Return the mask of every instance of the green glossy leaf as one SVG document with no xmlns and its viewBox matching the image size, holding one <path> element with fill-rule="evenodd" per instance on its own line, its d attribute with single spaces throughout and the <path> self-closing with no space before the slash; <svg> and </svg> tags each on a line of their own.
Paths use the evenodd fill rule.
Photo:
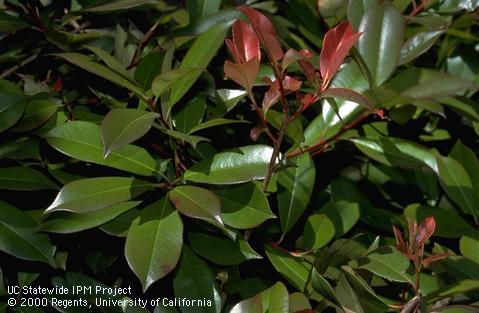
<svg viewBox="0 0 479 313">
<path fill-rule="evenodd" d="M 191 129 L 199 125 L 203 119 L 206 111 L 207 102 L 205 96 L 200 94 L 188 102 L 183 106 L 179 109 L 177 113 L 173 115 L 173 124 L 178 131 L 185 134 L 190 133 Z"/>
<path fill-rule="evenodd" d="M 463 144 L 460 140 L 458 140 L 451 151 L 448 157 L 451 157 L 460 163 L 464 168 L 468 174 L 471 180 L 473 187 L 474 193 L 479 201 L 479 161 L 474 151 L 467 146 Z"/>
<path fill-rule="evenodd" d="M 126 237 L 132 223 L 140 214 L 140 210 L 135 208 L 124 213 L 107 223 L 99 227 L 101 230 L 110 235 L 120 237 Z"/>
<path fill-rule="evenodd" d="M 21 190 L 26 191 L 30 190 L 53 189 L 58 189 L 58 186 L 52 182 L 39 171 L 31 168 L 19 167 L 9 167 L 5 168 L 0 168 L 0 189 L 17 190 Z"/>
<path fill-rule="evenodd" d="M 203 141 L 210 141 L 208 138 L 200 136 L 190 135 L 169 129 L 168 129 L 164 132 L 170 136 L 175 138 L 189 143 L 194 148 L 196 148 L 198 144 L 199 143 Z"/>
<path fill-rule="evenodd" d="M 117 150 L 122 147 L 140 138 L 148 132 L 152 125 L 155 118 L 159 117 L 160 115 L 156 113 L 138 110 L 136 109 L 114 109 L 109 112 L 102 121 L 101 128 L 102 137 L 104 148 L 104 156 L 107 157 L 113 150 Z"/>
<path fill-rule="evenodd" d="M 125 245 L 125 255 L 129 265 L 141 282 L 143 287 L 144 292 L 156 281 L 170 273 L 176 266 L 180 257 L 183 243 L 183 224 L 179 215 L 174 209 L 166 197 L 142 209 L 140 216 L 134 220 L 128 233 Z"/>
<path fill-rule="evenodd" d="M 359 149 L 369 157 L 385 165 L 411 169 L 416 169 L 424 171 L 432 171 L 437 173 L 438 169 L 437 161 L 433 153 L 425 147 L 422 146 L 414 142 L 408 141 L 402 139 L 389 137 L 389 138 L 384 137 L 379 139 L 357 138 L 350 139 L 356 146 Z"/>
<path fill-rule="evenodd" d="M 219 189 L 216 193 L 221 202 L 222 207 L 221 212 L 221 218 L 225 224 L 237 229 L 246 229 L 253 228 L 258 226 L 268 219 L 277 217 L 271 211 L 268 200 L 262 190 L 255 184 L 250 182 L 245 184 L 224 189 Z"/>
<path fill-rule="evenodd" d="M 435 30 L 422 32 L 416 34 L 405 42 L 402 46 L 398 65 L 401 65 L 409 62 L 415 59 L 419 56 L 424 53 L 431 48 L 441 35 L 445 33 L 445 30 Z"/>
<path fill-rule="evenodd" d="M 341 305 L 335 294 L 335 293 L 330 284 L 324 277 L 319 274 L 315 268 L 313 268 L 312 271 L 311 280 L 313 288 L 313 289 L 327 300 L 335 305 L 341 309 Z"/>
<path fill-rule="evenodd" d="M 139 205 L 142 201 L 129 201 L 110 206 L 100 210 L 82 214 L 67 212 L 62 212 L 54 215 L 41 223 L 37 230 L 40 231 L 58 233 L 66 234 L 78 232 L 105 224 L 113 219 Z"/>
<path fill-rule="evenodd" d="M 330 102 L 324 101 L 320 104 L 313 104 L 313 106 L 320 106 L 321 112 L 307 127 L 304 132 L 305 140 L 304 145 L 311 145 L 328 139 L 337 134 L 344 125 L 354 119 L 357 114 L 363 110 L 362 106 L 351 101 L 336 100 L 337 110 Z M 360 93 L 366 91 L 369 86 L 360 69 L 355 62 L 349 62 L 337 73 L 331 84 L 332 87 L 348 88 Z"/>
<path fill-rule="evenodd" d="M 460 240 L 460 245 L 459 243 L 461 254 L 464 256 L 479 264 L 479 234 L 476 232 L 470 232 L 472 233 L 461 237 Z"/>
<path fill-rule="evenodd" d="M 302 143 L 305 139 L 304 137 L 302 124 L 300 119 L 295 119 L 290 122 L 286 128 L 285 132 L 285 136 L 290 139 L 294 143 Z M 284 113 L 280 112 L 271 109 L 267 111 L 266 116 L 267 121 L 274 127 L 279 130 L 282 122 L 284 118 Z"/>
<path fill-rule="evenodd" d="M 154 0 L 122 0 L 118 1 L 115 1 L 108 3 L 84 9 L 83 11 L 88 12 L 95 12 L 99 13 L 115 11 L 120 10 L 125 10 L 130 9 L 149 4 L 158 4 L 158 1 Z"/>
<path fill-rule="evenodd" d="M 10 131 L 27 131 L 38 127 L 42 125 L 55 114 L 59 106 L 59 105 L 51 101 L 39 100 L 33 100 L 26 105 L 24 114 L 21 119 Z"/>
<path fill-rule="evenodd" d="M 433 303 L 438 300 L 446 298 L 452 296 L 457 296 L 457 295 L 479 290 L 479 280 L 462 280 L 462 281 L 444 286 L 439 290 L 428 295 L 426 298 L 428 302 Z"/>
<path fill-rule="evenodd" d="M 294 292 L 289 295 L 289 298 L 290 312 L 296 312 L 304 310 L 310 310 L 312 309 L 311 305 L 306 297 L 303 293 L 298 292 Z"/>
<path fill-rule="evenodd" d="M 194 218 L 199 218 L 215 224 L 224 225 L 220 215 L 221 207 L 221 203 L 217 196 L 212 192 L 206 189 L 194 186 L 177 186 L 176 188 L 169 192 L 169 199 L 179 211 L 187 216 Z"/>
<path fill-rule="evenodd" d="M 219 10 L 222 0 L 187 0 L 187 8 L 189 13 L 190 19 L 190 23 L 194 23 L 203 17 L 216 13 Z"/>
<path fill-rule="evenodd" d="M 242 301 L 236 304 L 228 313 L 262 313 L 266 312 L 277 313 L 289 313 L 289 298 L 288 291 L 282 282 L 277 282 L 276 284 L 253 297 Z"/>
<path fill-rule="evenodd" d="M 473 229 L 455 210 L 449 209 L 445 209 L 438 207 L 429 207 L 424 205 L 414 204 L 410 204 L 404 211 L 404 216 L 407 218 L 413 219 L 419 222 L 430 216 L 435 217 L 436 225 L 434 236 L 437 236 L 449 238 L 458 238 L 466 234 L 472 234 Z"/>
<path fill-rule="evenodd" d="M 221 184 L 236 184 L 259 179 L 263 179 L 266 175 L 268 167 L 272 154 L 273 148 L 265 145 L 253 145 L 249 146 L 244 146 L 231 151 L 218 153 L 211 158 L 200 162 L 187 170 L 184 174 L 184 179 L 198 183 Z"/>
<path fill-rule="evenodd" d="M 208 306 L 181 306 L 179 307 L 182 313 L 219 313 L 221 310 L 221 295 L 215 283 L 215 278 L 207 263 L 194 254 L 189 247 L 184 246 L 178 270 L 173 280 L 173 285 L 176 298 L 177 297 L 191 299 L 206 299 L 212 305 Z"/>
<path fill-rule="evenodd" d="M 48 214 L 57 211 L 68 211 L 78 213 L 86 213 L 100 210 L 115 204 L 130 200 L 142 194 L 152 187 L 152 183 L 128 177 L 97 177 L 77 180 L 67 184 L 60 191 L 51 205 L 45 210 L 44 214 Z"/>
<path fill-rule="evenodd" d="M 184 80 L 186 80 L 191 77 L 198 76 L 203 70 L 200 68 L 176 68 L 178 69 L 173 69 L 169 71 L 162 73 L 155 78 L 152 83 L 152 90 L 154 95 L 158 97 L 162 95 L 167 91 L 175 84 Z"/>
<path fill-rule="evenodd" d="M 352 262 L 353 266 L 357 268 L 364 268 L 377 275 L 392 281 L 413 283 L 410 277 L 407 273 L 410 263 L 408 259 L 395 249 L 390 247 L 383 247 L 367 255 Z"/>
<path fill-rule="evenodd" d="M 221 23 L 211 27 L 197 38 L 187 52 L 180 65 L 180 69 L 193 68 L 206 68 L 219 49 L 222 45 L 229 25 L 228 23 Z M 188 78 L 174 84 L 171 89 L 170 96 L 170 111 L 172 106 L 176 104 L 194 84 L 201 74 L 196 72 L 196 74 L 188 77 Z"/>
<path fill-rule="evenodd" d="M 479 213 L 479 209 L 476 192 L 473 188 L 473 184 L 469 175 L 461 164 L 461 163 L 450 157 L 443 157 L 437 154 L 438 175 L 440 182 L 448 196 L 460 207 L 463 212 L 473 215 L 476 220 L 477 220 Z"/>
<path fill-rule="evenodd" d="M 0 132 L 1 132 L 13 126 L 21 117 L 24 111 L 26 102 L 24 96 L 20 94 L 12 93 L 3 90 L 3 87 L 0 91 Z"/>
<path fill-rule="evenodd" d="M 131 75 L 130 74 L 127 70 L 125 66 L 117 59 L 104 50 L 100 48 L 93 46 L 84 46 L 93 52 L 97 56 L 112 70 L 134 83 L 134 80 L 131 79 Z"/>
<path fill-rule="evenodd" d="M 85 70 L 101 77 L 112 82 L 117 85 L 125 88 L 137 94 L 143 98 L 147 98 L 147 97 L 143 90 L 137 85 L 121 75 L 105 66 L 94 61 L 87 56 L 79 53 L 60 53 L 54 55 L 62 58 L 71 63 Z"/>
<path fill-rule="evenodd" d="M 19 258 L 27 260 L 44 262 L 54 266 L 54 261 L 53 257 L 55 249 L 51 244 L 47 235 L 36 233 L 37 223 L 25 213 L 5 202 L 0 201 L 0 250 Z"/>
<path fill-rule="evenodd" d="M 311 268 L 310 264 L 300 259 L 270 246 L 265 246 L 265 251 L 268 258 L 273 265 L 275 269 L 289 281 L 297 290 L 302 291 L 306 289 L 307 293 L 313 292 L 312 287 L 306 286 Z M 321 300 L 322 297 L 316 293 L 312 293 L 312 298 L 316 300 Z"/>
<path fill-rule="evenodd" d="M 303 235 L 302 240 L 302 244 L 305 248 L 312 249 L 319 249 L 326 245 L 334 237 L 335 231 L 333 222 L 329 219 L 327 215 L 321 214 L 314 214 L 309 217 L 304 225 Z"/>
<path fill-rule="evenodd" d="M 389 88 L 404 96 L 422 99 L 439 99 L 445 97 L 463 94 L 466 91 L 475 87 L 472 82 L 463 78 L 434 70 L 422 68 L 411 68 L 396 75 L 388 84 Z"/>
<path fill-rule="evenodd" d="M 391 75 L 397 67 L 402 45 L 403 45 L 405 24 L 401 13 L 389 2 L 384 2 L 377 5 L 371 6 L 365 13 L 359 26 L 358 30 L 363 33 L 359 39 L 357 44 L 359 52 L 363 58 L 371 74 L 374 85 L 379 85 L 385 82 Z"/>
<path fill-rule="evenodd" d="M 246 96 L 246 91 L 244 90 L 226 89 L 220 89 L 216 90 L 216 100 L 217 104 L 220 108 L 219 110 L 224 114 L 220 115 L 222 116 L 234 108 L 240 101 L 242 99 Z"/>
<path fill-rule="evenodd" d="M 59 151 L 74 158 L 84 161 L 111 167 L 146 176 L 152 176 L 158 173 L 156 162 L 145 149 L 131 145 L 124 146 L 116 151 L 112 151 L 106 158 L 103 158 L 103 145 L 101 137 L 101 126 L 92 123 L 81 121 L 73 121 L 54 128 L 49 132 L 45 136 L 49 144 Z"/>
<path fill-rule="evenodd" d="M 334 225 L 335 235 L 336 238 L 340 237 L 346 233 L 359 221 L 360 215 L 360 211 L 358 203 L 356 203 L 345 201 L 339 201 L 335 202 L 329 202 L 318 212 L 326 215 L 333 224 Z"/>
<path fill-rule="evenodd" d="M 189 134 L 205 129 L 218 126 L 233 124 L 239 124 L 237 123 L 244 124 L 248 124 L 251 122 L 244 120 L 237 120 L 221 118 L 216 118 L 207 121 L 196 126 L 191 128 L 189 132 Z"/>
<path fill-rule="evenodd" d="M 305 153 L 290 160 L 297 166 L 280 171 L 278 175 L 278 184 L 285 189 L 279 191 L 278 195 L 279 211 L 281 226 L 283 233 L 287 233 L 294 225 L 303 213 L 308 205 L 314 187 L 316 171 L 315 166 L 309 154 Z"/>
<path fill-rule="evenodd" d="M 352 25 L 356 31 L 359 27 L 360 23 L 364 14 L 368 9 L 371 5 L 377 4 L 377 0 L 360 0 L 356 1 L 349 1 L 348 8 L 348 19 L 349 21 Z"/>
<path fill-rule="evenodd" d="M 214 263 L 227 266 L 236 265 L 251 259 L 260 259 L 263 257 L 255 252 L 245 240 L 239 236 L 233 241 L 227 238 L 201 233 L 190 233 L 188 237 L 191 247 L 197 254 Z"/>
<path fill-rule="evenodd" d="M 135 70 L 134 77 L 135 79 L 140 85 L 144 90 L 151 90 L 153 79 L 161 73 L 162 66 L 165 54 L 161 52 L 152 52 L 141 59 L 138 65 Z"/>
<path fill-rule="evenodd" d="M 348 266 L 343 266 L 342 269 L 347 279 L 349 287 L 350 294 L 354 294 L 356 298 L 355 308 L 359 306 L 359 312 L 370 313 L 383 313 L 387 311 L 387 305 L 373 290 L 367 283 Z M 338 296 L 339 294 L 338 290 L 337 292 Z"/>
<path fill-rule="evenodd" d="M 445 105 L 452 110 L 465 117 L 473 121 L 479 122 L 479 107 L 478 103 L 471 99 L 464 97 L 450 97 L 448 98 L 444 98 L 440 99 L 440 102 Z"/>
</svg>

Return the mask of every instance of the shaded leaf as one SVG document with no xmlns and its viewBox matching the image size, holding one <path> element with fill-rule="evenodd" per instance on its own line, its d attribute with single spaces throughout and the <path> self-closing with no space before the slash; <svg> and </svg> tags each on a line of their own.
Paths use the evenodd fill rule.
<svg viewBox="0 0 479 313">
<path fill-rule="evenodd" d="M 198 76 L 203 70 L 200 68 L 177 68 L 166 72 L 164 72 L 155 77 L 152 83 L 152 90 L 154 95 L 158 97 L 162 95 L 167 91 L 172 88 L 172 86 L 176 83 L 186 80 L 191 77 Z"/>
<path fill-rule="evenodd" d="M 216 193 L 222 204 L 221 217 L 226 225 L 239 229 L 246 229 L 253 228 L 258 226 L 268 219 L 277 217 L 271 211 L 267 198 L 261 189 L 255 183 L 247 183 L 238 186 L 234 186 L 226 189 L 219 189 Z"/>
<path fill-rule="evenodd" d="M 309 154 L 305 153 L 290 160 L 297 166 L 280 171 L 278 175 L 278 182 L 284 189 L 279 191 L 278 195 L 279 211 L 282 231 L 285 235 L 295 224 L 305 210 L 308 204 L 314 187 L 316 169 L 315 171 L 315 166 Z"/>
<path fill-rule="evenodd" d="M 100 5 L 87 8 L 82 11 L 88 12 L 92 12 L 99 13 L 115 11 L 120 10 L 125 10 L 130 9 L 149 4 L 156 4 L 159 2 L 155 0 L 121 0 L 119 1 L 114 1 L 110 3 Z"/>
<path fill-rule="evenodd" d="M 415 59 L 419 56 L 424 53 L 431 48 L 441 35 L 445 33 L 445 30 L 435 30 L 429 31 L 421 32 L 408 39 L 402 46 L 399 60 L 398 65 L 401 65 L 409 62 Z"/>
<path fill-rule="evenodd" d="M 54 267 L 54 259 L 53 259 L 55 248 L 51 244 L 47 235 L 36 233 L 37 223 L 25 213 L 3 201 L 0 201 L 0 250 L 19 258 L 27 260 L 44 262 Z"/>
<path fill-rule="evenodd" d="M 59 105 L 51 101 L 41 100 L 33 100 L 26 104 L 24 113 L 21 119 L 10 131 L 27 131 L 38 127 L 42 125 L 55 114 L 59 106 Z"/>
<path fill-rule="evenodd" d="M 304 226 L 302 241 L 303 246 L 308 249 L 319 249 L 326 245 L 330 240 L 334 238 L 335 230 L 334 225 L 327 215 L 321 214 L 314 214 L 309 217 Z"/>
</svg>

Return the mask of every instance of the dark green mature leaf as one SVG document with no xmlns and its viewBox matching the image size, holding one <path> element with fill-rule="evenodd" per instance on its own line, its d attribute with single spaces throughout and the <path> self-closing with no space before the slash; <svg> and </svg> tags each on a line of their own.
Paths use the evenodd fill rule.
<svg viewBox="0 0 479 313">
<path fill-rule="evenodd" d="M 34 100 L 29 102 L 26 106 L 25 111 L 21 119 L 10 131 L 27 131 L 38 127 L 42 125 L 55 114 L 59 106 L 55 102 L 43 100 Z"/>
<path fill-rule="evenodd" d="M 0 189 L 17 190 L 21 190 L 26 191 L 30 190 L 53 189 L 58 189 L 58 186 L 52 182 L 39 171 L 31 168 L 19 167 L 9 167 L 5 168 L 0 168 Z"/>
<path fill-rule="evenodd" d="M 21 19 L 6 13 L 7 12 L 1 11 L 0 12 L 0 32 L 10 32 L 18 30 L 23 28 L 28 27 L 28 25 L 25 21 Z"/>
<path fill-rule="evenodd" d="M 349 21 L 352 25 L 355 30 L 356 30 L 360 27 L 359 26 L 364 14 L 368 9 L 371 5 L 377 4 L 377 0 L 360 0 L 356 1 L 349 1 L 348 10 L 348 19 Z"/>
<path fill-rule="evenodd" d="M 135 70 L 134 77 L 135 79 L 140 85 L 144 90 L 150 90 L 152 86 L 152 83 L 155 77 L 161 73 L 162 66 L 165 54 L 161 52 L 152 52 L 145 57 L 141 59 L 141 60 Z"/>
<path fill-rule="evenodd" d="M 101 230 L 110 235 L 120 237 L 126 237 L 132 223 L 140 214 L 141 211 L 135 208 L 124 213 L 107 223 L 99 227 Z"/>
<path fill-rule="evenodd" d="M 220 215 L 221 207 L 221 203 L 217 196 L 212 192 L 206 189 L 194 186 L 179 186 L 169 192 L 169 199 L 179 211 L 187 216 L 194 218 L 199 218 L 215 224 L 224 225 Z"/>
<path fill-rule="evenodd" d="M 152 184 L 148 182 L 128 177 L 98 177 L 76 180 L 64 186 L 57 195 L 53 203 L 45 210 L 44 214 L 48 214 L 57 211 L 69 211 L 77 213 L 86 213 L 99 210 L 115 204 L 130 200 L 142 194 L 152 188 Z"/>
<path fill-rule="evenodd" d="M 15 93 L 10 93 L 2 89 L 0 91 L 0 132 L 1 132 L 13 126 L 21 117 L 24 111 L 26 102 L 24 95 Z"/>
<path fill-rule="evenodd" d="M 116 58 L 104 50 L 100 48 L 93 46 L 84 46 L 87 48 L 97 55 L 108 67 L 129 80 L 133 81 L 130 74 L 127 70 L 125 66 Z"/>
<path fill-rule="evenodd" d="M 173 124 L 178 131 L 185 134 L 188 134 L 192 128 L 199 125 L 203 119 L 206 111 L 207 104 L 206 97 L 202 94 L 200 94 L 182 106 L 178 112 L 173 115 Z"/>
<path fill-rule="evenodd" d="M 311 145 L 330 138 L 338 133 L 345 123 L 351 122 L 357 114 L 363 110 L 362 106 L 350 101 L 336 101 L 337 109 L 333 105 L 328 102 L 321 103 L 321 113 L 309 124 L 304 133 L 305 139 L 304 145 Z M 355 62 L 349 62 L 337 73 L 331 84 L 332 87 L 348 88 L 361 93 L 368 89 L 369 86 L 360 69 Z M 319 105 L 319 103 L 314 105 Z"/>
<path fill-rule="evenodd" d="M 451 151 L 448 157 L 451 157 L 460 163 L 464 168 L 470 177 L 474 192 L 476 195 L 476 199 L 479 200 L 479 161 L 474 151 L 465 145 L 459 140 L 458 140 Z"/>
<path fill-rule="evenodd" d="M 344 201 L 329 202 L 318 212 L 325 214 L 331 221 L 334 224 L 335 236 L 337 238 L 343 235 L 349 231 L 359 220 L 360 216 L 360 211 L 358 203 L 351 202 L 342 200 Z"/>
<path fill-rule="evenodd" d="M 222 1 L 220 0 L 187 0 L 187 7 L 189 14 L 190 19 L 190 23 L 194 23 L 203 17 L 216 13 L 219 9 Z"/>
<path fill-rule="evenodd" d="M 290 160 L 297 165 L 294 167 L 288 168 L 278 173 L 278 182 L 284 189 L 279 191 L 278 196 L 279 210 L 282 232 L 286 233 L 293 227 L 308 205 L 314 185 L 316 172 L 314 164 L 309 154 L 305 153 Z"/>
<path fill-rule="evenodd" d="M 189 130 L 189 134 L 205 129 L 218 126 L 233 124 L 248 124 L 251 122 L 244 120 L 237 120 L 221 118 L 214 118 L 216 119 L 212 119 L 200 124 L 193 127 Z"/>
<path fill-rule="evenodd" d="M 461 163 L 450 157 L 444 157 L 437 154 L 438 175 L 440 182 L 448 196 L 460 207 L 463 212 L 473 215 L 476 221 L 479 215 L 479 206 L 477 202 L 476 193 L 473 187 L 473 184 L 469 175 L 461 164 Z"/>
<path fill-rule="evenodd" d="M 139 109 L 114 109 L 107 114 L 103 120 L 101 125 L 102 137 L 104 148 L 104 154 L 105 158 L 114 150 L 116 150 L 138 139 L 147 133 L 151 127 L 155 118 L 159 117 L 160 115 L 156 113 L 138 110 Z"/>
<path fill-rule="evenodd" d="M 82 161 L 90 162 L 123 170 L 137 174 L 147 176 L 152 176 L 158 173 L 156 162 L 145 149 L 132 145 L 128 145 L 110 153 L 105 159 L 103 156 L 103 145 L 101 137 L 101 126 L 92 123 L 81 121 L 73 121 L 54 128 L 49 132 L 45 136 L 49 144 L 59 151 L 65 154 Z"/>
<path fill-rule="evenodd" d="M 271 211 L 267 198 L 261 189 L 255 184 L 252 182 L 224 189 L 219 189 L 216 193 L 222 204 L 221 217 L 226 225 L 239 229 L 246 229 L 253 228 L 258 226 L 268 219 L 277 217 Z"/>
<path fill-rule="evenodd" d="M 158 4 L 158 1 L 154 0 L 121 0 L 119 1 L 114 1 L 110 3 L 100 5 L 84 9 L 83 11 L 88 12 L 92 12 L 99 13 L 115 11 L 120 10 L 125 10 L 130 9 L 149 4 Z"/>
<path fill-rule="evenodd" d="M 191 247 L 197 254 L 214 263 L 227 266 L 236 265 L 251 259 L 260 259 L 263 257 L 255 252 L 245 240 L 239 236 L 233 241 L 227 238 L 201 233 L 190 233 L 188 237 Z"/>
<path fill-rule="evenodd" d="M 438 207 L 430 207 L 418 204 L 410 204 L 404 211 L 404 216 L 407 218 L 413 219 L 419 222 L 430 216 L 434 217 L 436 222 L 436 228 L 434 234 L 436 236 L 451 238 L 457 238 L 463 235 L 470 234 L 473 232 L 473 228 L 455 211 L 451 209 L 445 209 Z"/>
<path fill-rule="evenodd" d="M 193 68 L 205 68 L 216 54 L 223 43 L 226 33 L 229 27 L 229 23 L 221 23 L 211 27 L 197 38 L 184 57 L 180 65 L 180 69 Z M 180 100 L 196 81 L 199 77 L 201 73 L 195 73 L 197 74 L 188 77 L 188 78 L 174 84 L 171 89 L 170 96 L 169 110 Z"/>
<path fill-rule="evenodd" d="M 261 313 L 265 312 L 278 313 L 286 313 L 290 312 L 290 306 L 288 294 L 288 291 L 282 282 L 277 282 L 276 284 L 253 297 L 242 301 L 233 306 L 229 312 L 230 313 Z"/>
<path fill-rule="evenodd" d="M 55 249 L 50 242 L 48 236 L 44 234 L 36 234 L 37 223 L 29 216 L 25 213 L 5 202 L 0 201 L 0 250 L 19 258 L 28 260 L 44 262 L 54 266 L 55 263 L 53 258 Z"/>
<path fill-rule="evenodd" d="M 423 68 L 410 68 L 396 75 L 388 84 L 388 87 L 404 96 L 421 99 L 439 99 L 445 97 L 463 94 L 466 91 L 475 87 L 472 82 L 463 78 L 434 70 Z"/>
<path fill-rule="evenodd" d="M 462 280 L 462 281 L 444 286 L 439 290 L 428 295 L 426 298 L 429 303 L 433 303 L 440 299 L 446 298 L 451 296 L 456 295 L 467 293 L 473 291 L 479 290 L 479 280 Z"/>
<path fill-rule="evenodd" d="M 334 237 L 335 231 L 333 222 L 329 219 L 327 215 L 323 214 L 312 214 L 308 219 L 304 225 L 303 235 L 302 240 L 302 244 L 304 248 L 311 249 L 319 249 L 326 245 Z"/>
<path fill-rule="evenodd" d="M 178 69 L 173 69 L 169 71 L 162 73 L 155 78 L 152 83 L 152 90 L 154 95 L 158 97 L 162 95 L 171 88 L 175 84 L 184 80 L 186 80 L 191 77 L 198 76 L 204 70 L 200 68 L 176 68 Z"/>
<path fill-rule="evenodd" d="M 140 216 L 134 220 L 128 233 L 125 245 L 125 255 L 129 265 L 140 280 L 145 291 L 149 288 L 151 284 L 165 276 L 174 269 L 180 257 L 183 243 L 183 224 L 179 215 L 170 204 L 169 200 L 166 197 L 142 209 Z"/>
<path fill-rule="evenodd" d="M 342 269 L 350 284 L 355 295 L 357 295 L 358 303 L 356 304 L 363 308 L 365 313 L 378 313 L 387 311 L 387 305 L 382 298 L 380 298 L 364 280 L 360 276 L 355 273 L 353 269 L 348 266 L 342 266 Z"/>
<path fill-rule="evenodd" d="M 438 167 L 436 159 L 433 152 L 422 146 L 416 143 L 397 138 L 387 137 L 377 139 L 357 138 L 350 139 L 356 146 L 359 149 L 368 156 L 377 161 L 385 165 L 413 169 L 418 169 L 424 171 L 432 171 L 437 173 Z"/>
<path fill-rule="evenodd" d="M 341 308 L 341 306 L 340 302 L 337 298 L 334 291 L 328 281 L 322 276 L 321 276 L 315 268 L 312 269 L 311 280 L 313 288 L 313 289 L 327 300 L 338 307 Z"/>
<path fill-rule="evenodd" d="M 479 264 L 479 234 L 476 232 L 470 232 L 472 233 L 461 237 L 460 240 L 460 250 L 462 255 L 470 259 L 476 263 Z"/>
<path fill-rule="evenodd" d="M 405 42 L 402 47 L 400 56 L 398 64 L 401 65 L 409 62 L 415 59 L 419 56 L 424 53 L 431 48 L 441 35 L 445 33 L 446 30 L 434 30 L 430 31 L 427 31 L 416 34 Z"/>
<path fill-rule="evenodd" d="M 148 98 L 144 92 L 137 84 L 122 76 L 116 72 L 103 65 L 93 61 L 92 59 L 85 55 L 78 53 L 60 53 L 54 55 L 62 58 L 71 63 L 85 70 L 101 77 L 110 81 L 135 93 L 143 98 Z"/>
<path fill-rule="evenodd" d="M 236 150 L 218 153 L 211 158 L 200 162 L 187 170 L 184 174 L 184 179 L 198 183 L 221 184 L 236 184 L 259 179 L 263 179 L 266 175 L 271 157 L 273 148 L 265 145 L 253 145 L 236 148 Z"/>
<path fill-rule="evenodd" d="M 407 273 L 410 263 L 408 259 L 395 249 L 390 247 L 383 247 L 371 253 L 366 256 L 353 261 L 351 265 L 357 268 L 364 268 L 379 276 L 392 281 L 403 282 L 408 282 L 412 284 L 412 279 Z"/>
<path fill-rule="evenodd" d="M 357 44 L 359 52 L 363 58 L 371 74 L 374 85 L 379 85 L 385 82 L 391 75 L 397 67 L 402 45 L 404 38 L 404 22 L 401 13 L 389 2 L 387 1 L 376 5 L 371 6 L 365 13 L 358 28 L 359 32 L 364 32 L 359 39 Z"/>
<path fill-rule="evenodd" d="M 97 211 L 86 213 L 80 213 L 62 212 L 54 215 L 41 223 L 37 229 L 38 231 L 58 233 L 68 234 L 69 233 L 73 233 L 96 227 L 106 223 L 139 205 L 142 201 L 129 201 L 110 206 Z"/>
<path fill-rule="evenodd" d="M 278 272 L 282 275 L 295 287 L 300 291 L 306 290 L 308 293 L 313 291 L 311 286 L 306 286 L 308 282 L 309 273 L 312 266 L 308 263 L 300 259 L 270 246 L 265 246 L 265 251 L 268 258 Z M 317 293 L 313 293 L 312 298 L 316 300 L 320 300 L 322 298 Z"/>
<path fill-rule="evenodd" d="M 205 299 L 211 302 L 211 306 L 196 307 L 190 306 L 180 306 L 181 313 L 219 313 L 221 310 L 221 295 L 215 283 L 215 278 L 207 264 L 207 263 L 195 255 L 188 246 L 184 246 L 183 251 L 178 270 L 173 281 L 174 292 L 176 297 L 191 299 Z"/>
</svg>

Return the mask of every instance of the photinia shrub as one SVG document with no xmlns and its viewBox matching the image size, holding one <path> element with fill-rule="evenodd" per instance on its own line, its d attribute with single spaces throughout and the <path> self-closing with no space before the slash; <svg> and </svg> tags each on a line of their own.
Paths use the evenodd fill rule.
<svg viewBox="0 0 479 313">
<path fill-rule="evenodd" d="M 131 312 L 182 313 L 331 312 L 348 313 L 479 312 L 479 144 L 479 64 L 477 1 L 359 0 L 326 1 L 322 0 L 254 1 L 211 0 L 25 1 L 3 0 L 0 5 L 0 312 Z"/>
</svg>

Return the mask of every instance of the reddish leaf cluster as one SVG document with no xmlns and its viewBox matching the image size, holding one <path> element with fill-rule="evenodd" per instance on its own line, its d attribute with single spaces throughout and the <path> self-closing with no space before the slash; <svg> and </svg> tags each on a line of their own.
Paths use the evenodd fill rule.
<svg viewBox="0 0 479 313">
<path fill-rule="evenodd" d="M 412 220 L 408 221 L 408 229 L 409 235 L 408 242 L 404 241 L 401 231 L 397 228 L 393 226 L 393 229 L 396 240 L 396 249 L 409 259 L 414 262 L 415 268 L 420 270 L 421 266 L 427 267 L 434 261 L 447 257 L 448 253 L 439 254 L 430 256 L 424 259 L 424 247 L 426 242 L 434 233 L 436 225 L 434 217 L 427 217 L 418 227 L 417 222 Z"/>
<path fill-rule="evenodd" d="M 257 10 L 247 6 L 241 6 L 237 9 L 245 14 L 249 20 L 249 24 L 239 20 L 234 23 L 232 30 L 232 39 L 226 39 L 226 44 L 232 55 L 235 62 L 226 61 L 224 67 L 226 76 L 242 86 L 250 93 L 258 74 L 261 57 L 260 45 L 265 51 L 267 58 L 275 71 L 276 81 L 268 78 L 262 78 L 270 87 L 264 96 L 262 104 L 263 113 L 265 112 L 281 99 L 281 97 L 296 92 L 300 105 L 300 111 L 304 111 L 308 107 L 322 97 L 341 97 L 347 100 L 352 99 L 363 105 L 370 110 L 375 110 L 367 99 L 352 90 L 345 89 L 327 92 L 329 84 L 352 47 L 360 37 L 361 33 L 354 33 L 351 25 L 347 22 L 343 22 L 328 32 L 324 37 L 323 46 L 320 56 L 320 66 L 318 70 L 309 60 L 314 54 L 306 49 L 298 50 L 290 49 L 284 53 L 280 43 L 277 38 L 274 26 L 268 18 Z M 296 61 L 306 78 L 315 88 L 315 92 L 304 94 L 298 92 L 302 85 L 302 81 L 287 75 L 285 72 L 288 66 Z"/>
</svg>

